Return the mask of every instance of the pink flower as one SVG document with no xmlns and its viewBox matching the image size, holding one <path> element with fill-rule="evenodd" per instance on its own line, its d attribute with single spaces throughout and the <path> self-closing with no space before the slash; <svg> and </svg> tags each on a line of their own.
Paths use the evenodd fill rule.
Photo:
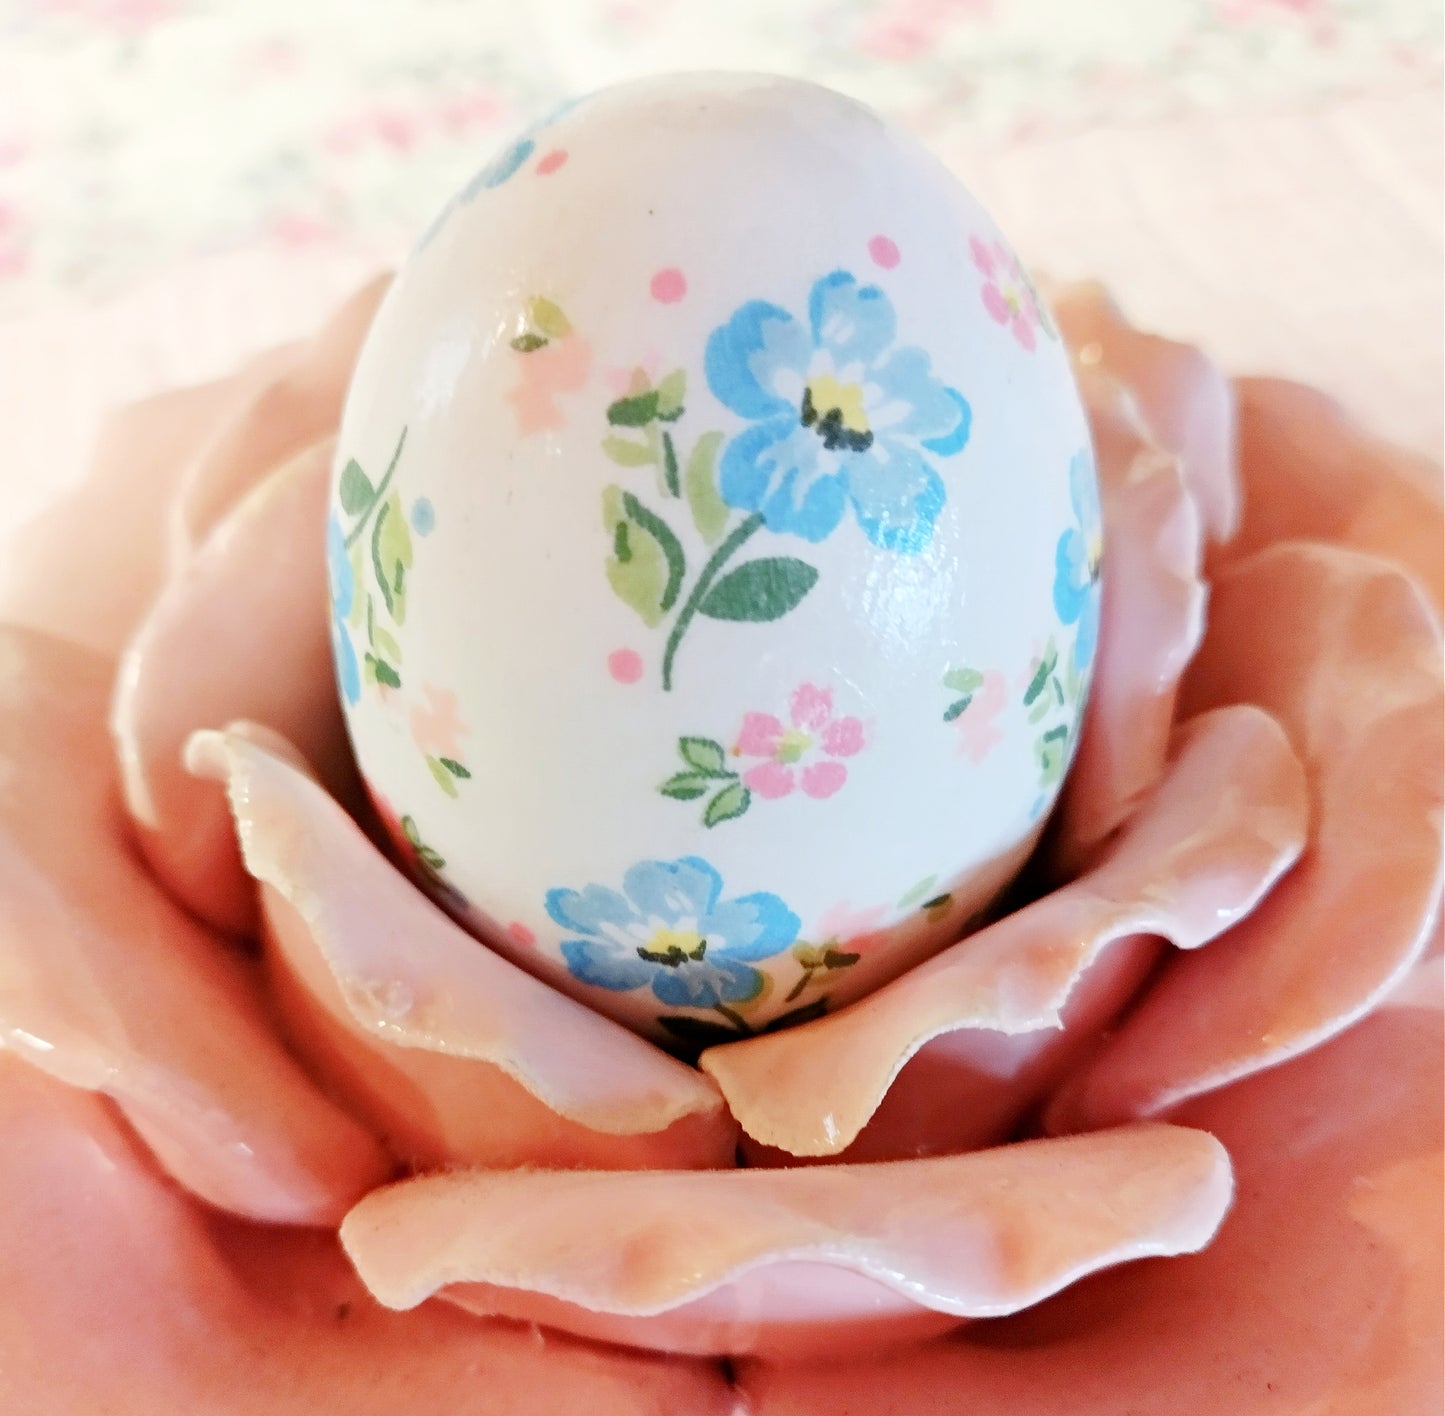
<svg viewBox="0 0 1445 1416">
<path fill-rule="evenodd" d="M 565 414 L 559 400 L 560 395 L 579 391 L 586 383 L 592 369 L 592 351 L 590 345 L 575 333 L 570 333 L 518 357 L 518 380 L 505 396 L 513 408 L 519 433 L 524 436 L 559 429 L 565 425 Z"/>
<path fill-rule="evenodd" d="M 984 306 L 993 319 L 1010 330 L 1022 348 L 1031 351 L 1036 347 L 1036 331 L 1043 325 L 1043 314 L 1036 295 L 1016 256 L 1001 240 L 986 244 L 978 235 L 969 241 L 973 262 L 984 279 L 981 295 Z"/>
<path fill-rule="evenodd" d="M 765 759 L 741 774 L 746 787 L 767 799 L 783 798 L 797 788 L 816 800 L 833 796 L 847 781 L 847 768 L 842 759 L 856 755 L 865 746 L 863 724 L 857 717 L 834 717 L 831 691 L 812 684 L 802 684 L 791 695 L 789 725 L 768 713 L 754 712 L 746 713 L 734 750 L 735 755 Z"/>
<path fill-rule="evenodd" d="M 458 696 L 454 691 L 428 683 L 423 685 L 423 692 L 426 702 L 425 706 L 413 706 L 409 719 L 414 744 L 424 755 L 457 759 L 461 757 L 460 739 L 469 733 L 460 719 Z"/>
<path fill-rule="evenodd" d="M 1008 702 L 1008 683 L 1006 675 L 997 670 L 990 670 L 984 677 L 984 682 L 965 711 L 956 719 L 958 752 L 975 765 L 980 765 L 1003 740 L 1003 734 L 996 721 Z"/>
</svg>

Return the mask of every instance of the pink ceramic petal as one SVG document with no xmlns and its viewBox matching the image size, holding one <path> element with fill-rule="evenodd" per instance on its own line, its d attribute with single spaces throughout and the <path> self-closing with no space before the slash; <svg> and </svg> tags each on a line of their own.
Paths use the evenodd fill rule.
<svg viewBox="0 0 1445 1416">
<path fill-rule="evenodd" d="M 1226 378 L 1198 349 L 1137 330 L 1129 324 L 1101 284 L 1082 283 L 1064 286 L 1055 293 L 1051 304 L 1064 339 L 1085 366 L 1096 367 L 1124 384 L 1136 402 L 1155 441 L 1181 461 L 1185 483 L 1198 506 L 1205 534 L 1212 543 L 1228 542 L 1239 523 L 1241 494 L 1236 468 L 1236 414 L 1231 386 Z"/>
<path fill-rule="evenodd" d="M 950 1326 L 958 1319 L 1014 1312 L 1103 1267 L 1150 1255 L 1189 1253 L 1208 1243 L 1229 1205 L 1232 1191 L 1228 1157 L 1209 1135 L 1175 1128 L 1141 1126 L 1060 1144 L 1036 1141 L 972 1155 L 876 1166 L 698 1173 L 459 1173 L 411 1180 L 376 1192 L 358 1205 L 342 1225 L 342 1243 L 372 1293 L 389 1307 L 409 1309 L 439 1291 L 475 1311 L 544 1322 L 585 1336 L 689 1353 L 787 1352 L 875 1344 Z"/>
<path fill-rule="evenodd" d="M 1197 510 L 1181 478 L 1179 463 L 1148 443 L 1120 386 L 1086 370 L 1080 378 L 1091 420 L 1101 483 L 1105 538 L 1102 616 L 1090 695 L 1077 752 L 1058 809 L 1052 855 L 1056 875 L 1074 876 L 1103 841 L 1125 821 L 1162 771 L 1174 720 L 1177 684 L 1202 635 L 1206 594 L 1200 575 L 1201 543 Z"/>
<path fill-rule="evenodd" d="M 812 763 L 804 767 L 800 777 L 800 785 L 804 794 L 814 799 L 825 799 L 833 795 L 847 783 L 847 767 L 841 762 L 825 760 Z"/>
<path fill-rule="evenodd" d="M 255 964 L 200 927 L 156 887 L 134 854 L 118 802 L 103 716 L 111 666 L 75 647 L 22 632 L 0 632 L 0 901 L 0 1042 L 69 1084 L 105 1092 L 115 1100 L 177 1180 L 214 1204 L 259 1218 L 306 1223 L 334 1222 L 350 1202 L 389 1173 L 391 1166 L 373 1139 L 318 1091 L 276 1038 Z"/>
<path fill-rule="evenodd" d="M 716 1366 L 678 1359 L 666 1362 L 594 1347 L 511 1324 L 483 1324 L 439 1303 L 399 1316 L 371 1300 L 329 1234 L 244 1224 L 205 1211 L 150 1173 L 104 1102 L 59 1085 L 14 1060 L 0 1060 L 0 1289 L 0 1409 L 15 1416 L 150 1416 L 457 1416 L 473 1413 L 537 1416 L 584 1410 L 591 1416 L 730 1416 L 734 1397 Z"/>
<path fill-rule="evenodd" d="M 293 740 L 333 786 L 349 785 L 354 775 L 336 692 L 329 637 L 324 539 L 332 444 L 328 439 L 283 466 L 245 497 L 167 585 L 123 658 L 112 720 L 126 796 L 142 849 L 163 884 L 197 916 L 220 929 L 240 933 L 255 928 L 255 886 L 243 870 L 224 790 L 185 771 L 182 747 L 193 731 L 245 718 L 262 722 Z"/>
<path fill-rule="evenodd" d="M 731 1163 L 736 1132 L 711 1081 L 635 1035 L 531 977 L 461 930 L 379 855 L 346 813 L 304 772 L 272 752 L 251 732 L 199 738 L 190 756 L 197 768 L 227 783 L 248 870 L 261 882 L 275 984 L 297 1044 L 319 1070 L 409 1158 L 423 1164 L 549 1165 L 605 1167 L 693 1166 Z"/>
<path fill-rule="evenodd" d="M 1312 1055 L 1189 1104 L 1177 1118 L 1214 1133 L 1229 1150 L 1237 1175 L 1237 1202 L 1212 1245 L 1198 1256 L 1123 1268 L 1087 1281 L 1024 1315 L 970 1326 L 951 1340 L 887 1359 L 802 1366 L 747 1365 L 740 1374 L 745 1409 L 753 1416 L 1062 1416 L 1423 1416 L 1442 1410 L 1441 1290 L 1442 1086 L 1438 991 L 1435 1010 L 1386 1009 Z"/>
<path fill-rule="evenodd" d="M 287 350 L 272 352 L 232 378 L 166 394 L 122 410 L 104 425 L 89 477 L 71 492 L 57 498 L 29 526 L 8 541 L 0 565 L 0 620 L 68 639 L 109 656 L 117 653 L 162 583 L 168 567 L 167 513 L 186 468 L 220 421 L 235 414 L 291 355 Z"/>
<path fill-rule="evenodd" d="M 743 774 L 742 780 L 749 789 L 765 799 L 780 799 L 790 794 L 795 787 L 795 774 L 793 769 L 775 761 L 767 761 L 752 767 Z"/>
<path fill-rule="evenodd" d="M 747 712 L 744 717 L 737 743 L 736 750 L 740 755 L 770 758 L 776 751 L 784 730 L 782 722 L 773 715 L 757 712 Z"/>
<path fill-rule="evenodd" d="M 1232 554 L 1245 554 L 1277 541 L 1294 538 L 1327 541 L 1382 555 L 1409 570 L 1440 609 L 1444 582 L 1440 467 L 1360 430 L 1333 400 L 1313 389 L 1279 379 L 1242 379 L 1236 384 L 1240 409 L 1240 459 L 1246 490 L 1244 521 Z"/>
<path fill-rule="evenodd" d="M 1307 821 L 1303 775 L 1278 726 L 1258 710 L 1243 708 L 1207 716 L 1186 729 L 1169 772 L 1096 867 L 1084 877 L 963 941 L 851 1007 L 795 1029 L 710 1049 L 700 1063 L 718 1082 L 743 1130 L 759 1141 L 799 1156 L 835 1155 L 859 1135 L 908 1060 L 933 1040 L 968 1029 L 973 1048 L 997 1046 L 996 1034 L 1039 1034 L 1039 1042 L 1058 1040 L 1062 1008 L 1106 945 L 1141 934 L 1163 936 L 1182 948 L 1201 946 L 1251 910 L 1297 856 Z M 942 1150 L 968 1143 L 980 1122 L 969 1112 L 987 1098 L 972 1096 L 937 1115 L 937 1089 L 929 1130 L 906 1137 L 909 1151 Z M 1015 1113 L 1030 1101 L 1029 1089 L 1012 1090 L 1006 1069 L 993 1077 L 994 1107 Z M 958 1084 L 980 1092 L 969 1072 L 989 1074 L 988 1058 L 975 1055 L 957 1060 Z"/>
<path fill-rule="evenodd" d="M 804 683 L 795 690 L 790 701 L 790 716 L 794 726 L 813 732 L 820 732 L 828 726 L 833 714 L 833 699 L 831 691 L 810 683 Z"/>
<path fill-rule="evenodd" d="M 978 236 L 972 236 L 970 240 L 970 250 L 973 262 L 981 274 L 991 278 L 995 270 L 995 258 L 987 245 Z"/>
<path fill-rule="evenodd" d="M 186 471 L 171 509 L 172 542 L 178 562 L 206 540 L 228 512 L 268 474 L 306 449 L 336 434 L 343 402 L 357 354 L 391 277 L 378 277 L 353 295 L 313 338 L 282 352 L 284 362 L 281 370 L 254 391 L 232 418 L 214 427 L 209 444 Z"/>
<path fill-rule="evenodd" d="M 1089 1128 L 1159 1111 L 1315 1046 L 1373 1008 L 1421 953 L 1439 907 L 1441 858 L 1442 696 L 1439 634 L 1424 598 L 1405 573 L 1371 555 L 1288 542 L 1223 572 L 1215 584 L 1210 631 L 1185 691 L 1191 706 L 1252 700 L 1279 717 L 1306 766 L 1314 799 L 1310 845 L 1297 868 L 1255 915 L 1204 956 L 1175 960 L 1089 1070 L 1055 1104 L 1049 1124 L 1062 1129 Z"/>
</svg>

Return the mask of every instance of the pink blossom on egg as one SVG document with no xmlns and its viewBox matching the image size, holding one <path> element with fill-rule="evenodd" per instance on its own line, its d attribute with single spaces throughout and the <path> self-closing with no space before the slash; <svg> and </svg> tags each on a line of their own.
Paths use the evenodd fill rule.
<svg viewBox="0 0 1445 1416">
<path fill-rule="evenodd" d="M 1043 322 L 1043 316 L 1033 289 L 1017 258 L 1002 241 L 985 242 L 977 235 L 969 240 L 973 263 L 984 279 L 981 295 L 983 305 L 995 322 L 1009 329 L 1022 348 L 1030 352 L 1037 346 L 1036 332 Z"/>
<path fill-rule="evenodd" d="M 773 714 L 752 711 L 745 715 L 733 750 L 735 755 L 763 759 L 742 773 L 743 784 L 764 799 L 779 799 L 798 789 L 813 799 L 826 799 L 841 789 L 847 781 L 847 767 L 843 759 L 856 755 L 866 746 L 862 720 L 849 716 L 835 717 L 831 690 L 807 682 L 796 689 L 790 699 L 788 724 Z"/>
</svg>

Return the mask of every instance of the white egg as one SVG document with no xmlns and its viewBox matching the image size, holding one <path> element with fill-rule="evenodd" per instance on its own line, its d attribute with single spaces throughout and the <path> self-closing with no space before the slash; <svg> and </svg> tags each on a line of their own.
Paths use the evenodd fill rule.
<svg viewBox="0 0 1445 1416">
<path fill-rule="evenodd" d="M 634 1027 L 686 1045 L 713 1042 L 840 1007 L 955 938 L 1013 877 L 1038 837 L 1077 737 L 1098 626 L 1099 519 L 1089 438 L 1064 348 L 1038 295 L 985 211 L 933 157 L 862 105 L 822 88 L 776 77 L 701 75 L 645 81 L 598 93 L 550 116 L 478 173 L 436 219 L 390 288 L 359 359 L 340 434 L 330 538 L 338 674 L 360 769 L 422 880 L 478 934 L 517 962 Z"/>
</svg>

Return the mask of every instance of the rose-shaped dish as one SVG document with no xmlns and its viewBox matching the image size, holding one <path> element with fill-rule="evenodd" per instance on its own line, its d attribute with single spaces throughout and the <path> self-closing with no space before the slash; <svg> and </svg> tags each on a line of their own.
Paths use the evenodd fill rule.
<svg viewBox="0 0 1445 1416">
<path fill-rule="evenodd" d="M 312 340 L 265 356 L 229 381 L 164 396 L 115 419 L 89 482 L 45 515 L 11 553 L 0 601 L 0 1062 L 5 1143 L 0 1149 L 0 1408 L 64 1412 L 276 1411 L 915 1412 L 1426 1412 L 1439 1403 L 1441 532 L 1436 470 L 1361 432 L 1317 393 L 1275 380 L 1228 381 L 1195 351 L 1134 331 L 1095 287 L 1060 289 L 1053 304 L 1091 412 L 1111 570 L 1097 629 L 1094 690 L 1059 813 L 1006 914 L 854 1006 L 795 1028 L 710 1048 L 692 1067 L 525 974 L 463 932 L 394 865 L 425 871 L 425 845 L 382 823 L 348 756 L 331 664 L 324 539 L 331 444 L 350 368 L 382 287 L 372 285 Z M 980 750 L 1001 684 L 981 683 L 955 717 L 961 755 Z M 839 952 L 866 950 L 880 911 L 862 900 L 836 920 Z M 1011 269 L 981 250 L 976 273 L 1004 310 Z M 413 858 L 390 863 L 375 842 L 398 838 Z M 1025 344 L 1045 314 L 1008 325 Z"/>
</svg>

